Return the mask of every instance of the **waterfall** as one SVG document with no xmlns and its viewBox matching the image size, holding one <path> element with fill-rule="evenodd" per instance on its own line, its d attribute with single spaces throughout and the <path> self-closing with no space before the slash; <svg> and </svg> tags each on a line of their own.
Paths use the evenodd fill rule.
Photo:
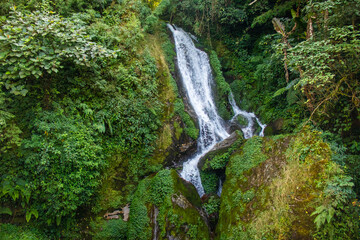
<svg viewBox="0 0 360 240">
<path fill-rule="evenodd" d="M 258 118 L 256 117 L 254 113 L 249 113 L 240 109 L 239 108 L 236 104 L 235 100 L 234 99 L 232 91 L 229 96 L 229 101 L 232 107 L 234 114 L 233 118 L 231 119 L 231 123 L 232 122 L 236 121 L 236 117 L 240 115 L 241 115 L 247 119 L 248 123 L 246 127 L 244 127 L 241 129 L 244 135 L 244 138 L 247 139 L 252 137 L 254 133 L 254 119 L 255 119 L 261 128 L 261 130 L 259 134 L 259 136 L 264 136 L 264 130 L 266 126 L 266 124 L 262 124 Z"/>
<path fill-rule="evenodd" d="M 177 62 L 181 77 L 182 83 L 188 97 L 189 102 L 196 114 L 198 120 L 200 132 L 198 140 L 198 151 L 183 164 L 183 169 L 181 173 L 181 177 L 190 182 L 195 186 L 200 196 L 204 195 L 204 190 L 201 181 L 199 170 L 197 166 L 200 159 L 213 148 L 215 144 L 229 137 L 229 133 L 226 130 L 225 122 L 218 114 L 212 93 L 212 86 L 213 80 L 211 68 L 208 57 L 206 53 L 196 48 L 192 40 L 193 37 L 180 28 L 167 24 L 173 34 L 177 56 Z M 263 135 L 263 126 L 253 113 L 248 113 L 239 109 L 236 104 L 231 93 L 229 100 L 235 114 L 232 120 L 233 122 L 238 115 L 242 115 L 248 119 L 248 125 L 242 129 L 246 138 L 250 138 L 253 134 L 254 118 L 262 128 L 261 134 Z"/>
</svg>

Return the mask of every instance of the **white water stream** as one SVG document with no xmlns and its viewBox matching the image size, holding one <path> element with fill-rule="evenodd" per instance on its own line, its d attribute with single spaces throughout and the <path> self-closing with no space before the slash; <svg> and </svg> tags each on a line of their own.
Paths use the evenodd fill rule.
<svg viewBox="0 0 360 240">
<path fill-rule="evenodd" d="M 181 173 L 181 177 L 190 182 L 195 186 L 200 196 L 204 195 L 204 190 L 202 185 L 198 167 L 199 160 L 214 147 L 216 143 L 220 142 L 230 136 L 226 130 L 225 121 L 218 115 L 215 103 L 213 99 L 212 90 L 212 83 L 213 79 L 210 65 L 208 57 L 206 53 L 196 48 L 192 40 L 191 36 L 180 28 L 167 24 L 173 34 L 177 56 L 177 62 L 180 73 L 183 86 L 187 94 L 189 102 L 194 110 L 197 116 L 199 124 L 200 132 L 198 140 L 198 151 L 183 164 L 183 169 Z M 257 117 L 253 114 L 240 110 L 236 104 L 231 93 L 229 100 L 235 114 L 231 121 L 235 121 L 237 115 L 243 115 L 248 121 L 248 125 L 242 129 L 245 138 L 249 138 L 253 136 L 254 120 L 256 120 L 262 129 L 260 136 L 263 136 L 263 132 L 266 125 L 261 124 Z"/>
</svg>

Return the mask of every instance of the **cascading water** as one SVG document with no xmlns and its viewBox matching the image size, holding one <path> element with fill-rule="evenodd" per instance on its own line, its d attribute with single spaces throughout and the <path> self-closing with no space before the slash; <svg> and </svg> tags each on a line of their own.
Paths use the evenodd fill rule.
<svg viewBox="0 0 360 240">
<path fill-rule="evenodd" d="M 243 134 L 244 134 L 244 138 L 247 139 L 252 137 L 254 133 L 254 119 L 255 119 L 261 128 L 261 130 L 259 134 L 259 136 L 264 136 L 264 130 L 266 126 L 266 124 L 262 124 L 258 118 L 256 117 L 254 113 L 249 113 L 240 109 L 239 108 L 236 104 L 232 92 L 231 92 L 229 96 L 229 101 L 232 107 L 234 114 L 233 119 L 232 117 L 231 122 L 235 121 L 237 116 L 241 115 L 247 119 L 248 123 L 248 125 L 247 126 L 242 128 Z"/>
<path fill-rule="evenodd" d="M 180 73 L 183 86 L 188 96 L 189 102 L 197 115 L 199 124 L 200 132 L 198 140 L 198 150 L 196 154 L 188 159 L 183 165 L 183 169 L 181 173 L 181 177 L 190 182 L 195 186 L 200 196 L 204 195 L 204 190 L 202 185 L 198 167 L 197 166 L 200 159 L 215 146 L 215 144 L 229 137 L 229 134 L 226 130 L 224 120 L 218 115 L 212 94 L 212 89 L 211 84 L 213 80 L 209 60 L 206 53 L 196 48 L 191 38 L 191 36 L 181 29 L 168 24 L 168 27 L 173 34 L 176 49 L 178 66 Z M 253 134 L 254 118 L 262 128 L 261 134 L 263 135 L 263 126 L 253 113 L 248 113 L 239 109 L 236 105 L 232 93 L 229 99 L 235 115 L 232 121 L 240 114 L 248 119 L 248 125 L 242 129 L 246 138 L 250 138 Z"/>
</svg>

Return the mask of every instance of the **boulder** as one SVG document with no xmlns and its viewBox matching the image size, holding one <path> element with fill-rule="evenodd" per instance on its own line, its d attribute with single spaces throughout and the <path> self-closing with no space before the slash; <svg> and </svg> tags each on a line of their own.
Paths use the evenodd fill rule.
<svg viewBox="0 0 360 240">
<path fill-rule="evenodd" d="M 226 139 L 221 142 L 216 144 L 211 151 L 210 151 L 204 156 L 199 160 L 198 167 L 201 170 L 205 170 L 211 168 L 210 163 L 215 157 L 225 153 L 228 152 L 229 148 L 232 147 L 235 142 L 239 140 L 241 142 L 243 138 L 242 132 L 240 131 L 235 131 Z"/>
<path fill-rule="evenodd" d="M 330 159 L 331 151 L 329 147 L 317 134 L 310 131 L 305 131 L 296 135 L 278 136 L 261 138 L 256 136 L 248 140 L 239 148 L 233 152 L 226 168 L 226 178 L 222 190 L 218 224 L 216 228 L 216 239 L 313 239 L 312 234 L 315 230 L 314 218 L 311 214 L 319 204 L 318 197 L 323 194 L 317 185 L 326 174 L 326 166 Z M 306 152 L 302 149 L 312 149 Z"/>
<path fill-rule="evenodd" d="M 210 239 L 210 230 L 207 221 L 207 215 L 202 209 L 201 204 L 201 200 L 193 185 L 179 177 L 175 170 L 163 170 L 154 175 L 148 177 L 141 181 L 136 191 L 132 197 L 132 201 L 130 207 L 130 213 L 128 231 L 128 239 Z"/>
</svg>

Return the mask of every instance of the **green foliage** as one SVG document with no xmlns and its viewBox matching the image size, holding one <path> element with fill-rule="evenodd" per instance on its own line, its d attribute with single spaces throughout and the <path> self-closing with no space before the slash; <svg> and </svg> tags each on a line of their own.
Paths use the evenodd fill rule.
<svg viewBox="0 0 360 240">
<path fill-rule="evenodd" d="M 193 139 L 196 140 L 199 134 L 199 132 L 198 128 L 196 128 L 195 124 L 188 113 L 185 111 L 185 107 L 181 99 L 177 99 L 174 103 L 174 110 L 181 118 L 184 122 L 186 127 L 184 129 L 185 133 Z"/>
<path fill-rule="evenodd" d="M 359 207 L 351 203 L 356 196 L 353 190 L 354 183 L 352 182 L 352 178 L 343 174 L 343 172 L 336 164 L 330 163 L 327 167 L 327 171 L 330 177 L 327 181 L 319 183 L 317 187 L 324 188 L 321 202 L 323 203 L 311 214 L 316 216 L 314 221 L 317 228 L 316 236 L 322 239 L 335 239 L 340 237 L 343 239 L 352 239 L 358 237 L 360 224 L 358 220 Z"/>
<path fill-rule="evenodd" d="M 1 191 L 0 198 L 1 200 L 6 202 L 6 199 L 11 199 L 12 202 L 19 203 L 24 208 L 26 208 L 25 218 L 28 223 L 33 215 L 37 219 L 39 216 L 37 209 L 31 208 L 29 207 L 29 203 L 31 195 L 31 191 L 28 184 L 22 179 L 11 179 L 11 176 L 5 175 L 0 187 L 0 193 Z M 13 215 L 13 213 L 9 207 L 1 207 L 1 214 Z"/>
<path fill-rule="evenodd" d="M 181 179 L 174 170 L 162 170 L 155 175 L 147 177 L 139 183 L 136 191 L 132 197 L 130 208 L 130 216 L 128 228 L 128 239 L 147 239 L 151 238 L 152 230 L 155 224 L 154 220 L 155 216 L 158 224 L 159 234 L 159 239 L 166 239 L 170 236 L 174 237 L 178 237 L 182 239 L 188 236 L 194 239 L 209 239 L 209 235 L 207 227 L 203 220 L 202 220 L 198 211 L 193 204 L 197 206 L 200 199 L 196 192 L 196 190 L 193 186 L 186 183 Z M 153 212 L 158 211 L 158 213 Z"/>
<path fill-rule="evenodd" d="M 359 53 L 359 42 L 360 32 L 353 29 L 352 25 L 340 28 L 333 28 L 329 29 L 329 39 L 318 41 L 308 40 L 298 44 L 298 45 L 291 50 L 292 54 L 291 53 L 290 64 L 295 68 L 301 66 L 303 71 L 301 81 L 295 86 L 305 86 L 306 84 L 310 84 L 320 89 L 329 83 L 334 81 L 335 74 L 333 65 L 336 64 L 336 69 L 341 72 L 342 78 L 348 78 L 349 75 L 359 71 L 359 63 L 356 57 Z M 340 57 L 340 59 L 336 59 L 336 57 Z"/>
<path fill-rule="evenodd" d="M 269 22 L 275 17 L 280 17 L 286 14 L 286 12 L 289 12 L 297 2 L 296 0 L 291 0 L 293 1 L 286 1 L 284 4 L 278 5 L 264 13 L 259 16 L 255 17 L 251 25 L 252 28 L 256 27 L 258 25 L 263 25 Z"/>
<path fill-rule="evenodd" d="M 123 186 L 115 192 L 124 196 L 110 205 L 115 207 L 119 204 L 124 204 L 139 178 L 158 169 L 149 159 L 154 149 L 163 109 L 159 97 L 156 61 L 149 49 L 149 43 L 144 42 L 144 33 L 141 25 L 147 14 L 146 7 L 141 1 L 128 0 L 101 10 L 101 14 L 89 6 L 88 11 L 71 14 L 79 6 L 72 0 L 63 4 L 64 10 L 69 2 L 75 3 L 64 19 L 51 11 L 59 9 L 59 3 L 47 5 L 34 5 L 33 9 L 18 8 L 7 15 L 7 22 L 2 23 L 3 64 L 0 71 L 6 83 L 1 82 L 0 136 L 2 156 L 1 161 L 3 167 L 1 183 L 12 182 L 11 192 L 19 191 L 18 179 L 23 179 L 31 198 L 23 204 L 22 197 L 13 200 L 9 194 L 2 196 L 0 204 L 9 210 L 18 209 L 21 205 L 24 210 L 16 211 L 18 215 L 23 214 L 26 220 L 39 216 L 37 223 L 56 237 L 70 237 L 73 231 L 79 231 L 79 227 L 75 224 L 85 209 L 91 209 L 90 200 L 101 198 L 97 191 L 102 181 L 110 175 L 110 186 L 114 180 L 120 181 Z M 13 75 L 7 74 L 8 68 L 13 68 Z M 8 61 L 13 53 L 16 62 Z M 20 76 L 21 69 L 29 74 Z M 39 55 L 41 61 L 33 61 Z M 41 7 L 42 11 L 31 11 Z M 92 209 L 103 209 L 100 205 Z M 47 69 L 46 63 L 52 67 Z"/>
<path fill-rule="evenodd" d="M 95 227 L 96 231 L 97 231 L 93 237 L 93 239 L 98 240 L 113 240 L 111 239 L 126 240 L 127 238 L 127 222 L 126 222 L 121 219 L 116 219 L 112 220 L 103 222 Z"/>
<path fill-rule="evenodd" d="M 289 63 L 294 73 L 300 73 L 300 78 L 296 86 L 300 88 L 307 99 L 306 104 L 311 113 L 311 118 L 320 123 L 322 128 L 333 132 L 337 132 L 342 135 L 345 141 L 353 141 L 354 137 L 347 140 L 345 135 L 352 135 L 349 132 L 356 120 L 355 117 L 358 113 L 359 104 L 358 99 L 353 97 L 359 95 L 358 82 L 356 79 L 360 69 L 359 67 L 360 63 L 357 57 L 359 53 L 359 32 L 354 23 L 355 19 L 360 15 L 358 10 L 359 4 L 357 1 L 348 1 L 339 0 L 335 1 L 316 1 L 308 2 L 305 8 L 306 15 L 301 19 L 308 22 L 308 26 L 312 25 L 312 30 L 307 30 L 307 40 L 299 43 L 289 51 Z M 315 15 L 318 20 L 311 22 Z"/>
<path fill-rule="evenodd" d="M 4 240 L 20 240 L 18 239 L 27 240 L 36 240 L 49 239 L 45 236 L 34 229 L 29 229 L 14 225 L 10 224 L 0 224 L 0 238 Z"/>
<path fill-rule="evenodd" d="M 233 156 L 232 157 L 232 164 L 231 168 L 230 168 L 225 171 L 229 171 L 234 175 L 239 177 L 243 175 L 243 173 L 253 168 L 261 163 L 266 160 L 266 156 L 262 152 L 262 138 L 260 137 L 254 136 L 254 137 L 246 141 L 242 148 L 242 150 L 241 154 L 237 154 Z"/>
<path fill-rule="evenodd" d="M 92 128 L 86 125 L 78 118 L 71 119 L 65 116 L 63 109 L 58 108 L 53 112 L 48 112 L 44 111 L 35 118 L 33 124 L 35 128 L 30 139 L 24 140 L 23 148 L 24 159 L 22 163 L 27 176 L 26 178 L 32 193 L 32 205 L 38 209 L 42 220 L 55 223 L 59 226 L 61 217 L 74 216 L 78 207 L 88 202 L 89 198 L 93 195 L 96 188 L 99 184 L 100 172 L 104 166 L 104 158 L 102 150 Z"/>
<path fill-rule="evenodd" d="M 156 176 L 151 179 L 150 184 L 150 190 L 149 188 L 150 193 L 149 197 L 151 202 L 156 205 L 161 205 L 165 200 L 166 196 L 168 196 L 172 194 L 174 190 L 173 187 L 173 182 L 170 170 L 163 170 L 156 174 Z"/>
<path fill-rule="evenodd" d="M 346 158 L 346 163 L 345 172 L 349 174 L 352 177 L 354 185 L 354 190 L 359 197 L 360 193 L 360 173 L 359 175 L 360 169 L 360 156 L 358 155 L 348 155 Z"/>
<path fill-rule="evenodd" d="M 2 75 L 2 79 L 19 79 L 35 77 L 37 78 L 42 77 L 47 74 L 57 73 L 59 69 L 64 67 L 64 60 L 71 60 L 80 65 L 85 65 L 89 66 L 89 61 L 96 58 L 115 56 L 115 52 L 106 49 L 95 43 L 90 41 L 84 28 L 80 21 L 70 20 L 62 18 L 58 15 L 48 12 L 35 12 L 28 14 L 13 10 L 8 19 L 1 29 L 0 46 L 2 50 L 0 61 L 3 70 Z M 16 94 L 26 95 L 27 90 L 22 87 L 8 81 L 6 87 Z"/>
<path fill-rule="evenodd" d="M 194 189 L 174 177 L 176 173 L 165 170 L 142 181 L 130 200 L 129 193 L 134 190 L 139 180 L 161 168 L 150 160 L 163 119 L 180 116 L 185 125 L 185 133 L 196 140 L 199 132 L 180 99 L 168 101 L 161 98 L 161 87 L 165 86 L 155 51 L 151 51 L 152 32 L 166 34 L 165 26 L 159 19 L 164 18 L 208 39 L 205 45 L 213 47 L 210 58 L 217 84 L 216 104 L 222 117 L 229 119 L 232 113 L 228 102 L 229 82 L 237 103 L 244 109 L 255 111 L 266 124 L 280 118 L 285 119 L 281 131 L 292 132 L 311 114 L 315 123 L 337 135 L 337 142 L 332 159 L 343 167 L 345 173 L 351 174 L 356 188 L 359 184 L 358 161 L 357 154 L 359 150 L 358 113 L 359 33 L 357 24 L 359 17 L 359 2 L 354 0 L 314 1 L 255 1 L 234 1 L 186 0 L 180 1 L 98 0 L 39 1 L 10 0 L 0 4 L 0 110 L 1 214 L 14 215 L 14 221 L 30 221 L 53 235 L 44 237 L 34 231 L 10 225 L 1 225 L 1 239 L 81 238 L 72 234 L 70 230 L 80 231 L 75 223 L 86 219 L 89 209 L 105 210 L 104 206 L 119 207 L 131 200 L 130 219 L 128 223 L 118 220 L 99 224 L 94 239 L 151 239 L 153 223 L 150 218 L 156 206 L 159 211 L 157 219 L 162 238 L 178 234 L 178 238 L 208 239 L 209 235 L 201 217 L 194 207 L 183 208 L 172 200 L 200 207 L 200 201 Z M 312 217 L 295 208 L 285 207 L 293 193 L 300 199 L 316 185 L 310 181 L 300 182 L 299 189 L 293 187 L 291 180 L 282 185 L 280 179 L 270 190 L 263 187 L 253 188 L 246 182 L 251 176 L 251 170 L 265 160 L 262 150 L 263 141 L 256 137 L 242 145 L 217 155 L 205 166 L 213 171 L 206 172 L 205 188 L 215 192 L 218 179 L 215 172 L 225 168 L 230 160 L 225 184 L 238 187 L 236 192 L 224 189 L 220 213 L 230 212 L 231 233 L 223 232 L 222 238 L 244 239 L 259 236 L 271 238 L 274 231 L 282 230 L 286 231 L 291 222 L 290 209 L 300 220 L 313 218 L 320 227 L 314 237 L 321 239 L 341 238 L 349 239 L 358 237 L 358 209 L 350 178 L 344 173 L 331 171 L 320 177 L 318 190 L 324 192 L 314 197 L 316 210 Z M 328 158 L 328 147 L 306 134 L 300 135 L 301 140 L 292 141 L 287 156 L 299 163 L 285 169 L 283 173 L 299 177 L 306 173 L 316 180 L 323 165 L 310 165 Z M 273 201 L 270 217 L 262 226 L 274 221 L 271 227 L 259 232 L 244 231 L 246 216 L 233 213 L 238 211 L 254 218 L 250 209 L 264 210 L 270 195 Z M 288 63 L 290 67 L 290 83 L 286 85 L 284 75 L 283 45 L 278 44 L 281 36 L 274 32 L 270 22 L 273 17 L 281 18 L 284 30 L 290 31 L 296 22 L 297 28 L 288 37 L 289 44 Z M 175 55 L 172 43 L 168 41 L 162 46 L 170 71 L 174 70 L 173 59 Z M 204 206 L 209 214 L 216 214 L 219 204 L 218 198 L 211 198 Z M 314 36 L 306 40 L 306 25 L 312 19 Z M 102 197 L 109 205 L 99 206 L 95 201 Z M 175 125 L 178 138 L 183 128 Z M 165 105 L 171 110 L 171 116 L 166 116 Z M 106 182 L 101 191 L 97 191 L 104 178 Z M 266 145 L 268 152 L 277 148 Z M 294 12 L 299 7 L 299 18 Z M 307 191 L 303 191 L 302 185 L 307 186 Z M 14 4 L 18 8 L 9 10 Z M 295 166 L 302 170 L 295 172 Z"/>
<path fill-rule="evenodd" d="M 218 170 L 225 169 L 226 166 L 230 158 L 234 151 L 238 149 L 243 143 L 243 139 L 239 132 L 237 132 L 239 139 L 236 140 L 231 146 L 226 149 L 221 149 L 219 150 L 204 156 L 205 161 L 204 165 L 202 169 L 207 171 L 214 170 Z"/>
<path fill-rule="evenodd" d="M 243 202 L 247 203 L 251 201 L 255 196 L 255 194 L 253 190 L 250 190 L 246 191 L 246 192 L 242 194 L 242 198 Z"/>
<path fill-rule="evenodd" d="M 229 120 L 230 119 L 232 115 L 232 111 L 228 109 L 231 109 L 229 105 L 228 97 L 231 90 L 229 85 L 225 80 L 222 73 L 221 66 L 220 62 L 215 51 L 210 52 L 210 63 L 213 70 L 215 76 L 216 86 L 216 103 L 220 116 L 224 118 L 225 120 Z"/>
<path fill-rule="evenodd" d="M 164 52 L 165 58 L 169 69 L 171 73 L 174 73 L 175 71 L 175 64 L 174 60 L 176 56 L 175 47 L 175 45 L 171 42 L 169 37 L 167 34 L 163 33 L 166 37 L 166 41 L 162 44 L 162 48 Z M 171 81 L 174 86 L 175 90 L 176 88 L 177 93 L 178 91 L 175 80 L 171 77 L 172 81 Z"/>
<path fill-rule="evenodd" d="M 132 197 L 133 199 L 131 203 L 130 210 L 129 220 L 128 233 L 127 235 L 128 239 L 148 239 L 151 235 L 151 231 L 149 228 L 149 219 L 146 206 L 145 204 L 147 199 L 144 196 L 146 192 L 146 188 L 148 187 L 148 181 L 144 180 L 140 182 L 135 193 Z"/>
<path fill-rule="evenodd" d="M 216 173 L 215 172 L 205 171 L 200 171 L 200 175 L 202 184 L 205 192 L 205 194 L 213 193 L 216 194 L 219 186 L 219 179 Z"/>
<path fill-rule="evenodd" d="M 208 215 L 215 214 L 213 213 L 218 213 L 220 208 L 220 198 L 213 196 L 211 196 L 207 202 L 207 203 L 204 204 L 204 207 Z"/>
<path fill-rule="evenodd" d="M 223 169 L 227 166 L 226 165 L 230 158 L 231 152 L 230 153 L 229 151 L 225 153 L 220 155 L 216 155 L 211 161 L 209 164 L 211 168 L 212 169 L 216 170 L 217 169 Z"/>
</svg>

